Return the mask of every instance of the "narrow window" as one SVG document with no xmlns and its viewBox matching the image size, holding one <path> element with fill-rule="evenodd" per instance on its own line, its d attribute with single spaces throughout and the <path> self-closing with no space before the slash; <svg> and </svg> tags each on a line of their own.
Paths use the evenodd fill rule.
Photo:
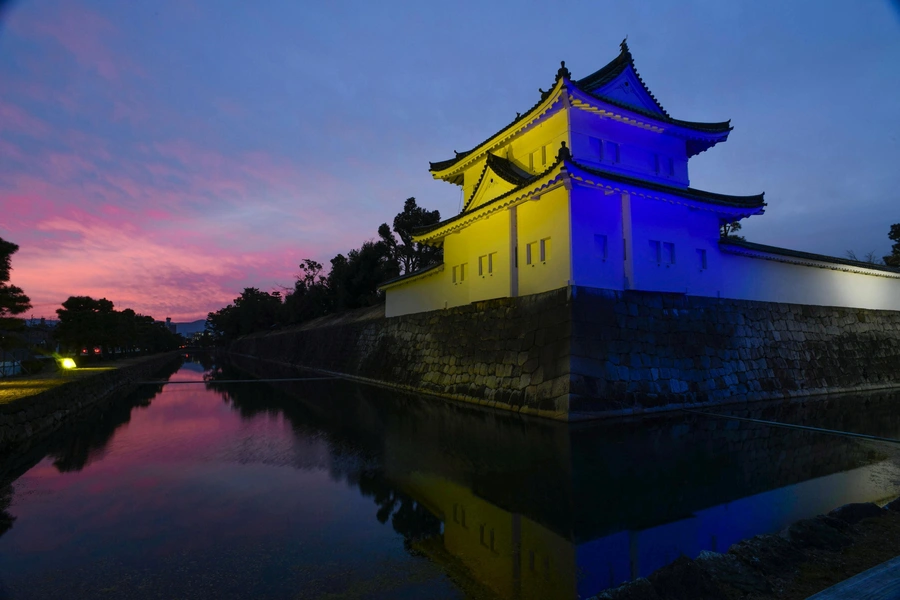
<svg viewBox="0 0 900 600">
<path fill-rule="evenodd" d="M 594 237 L 595 251 L 599 259 L 606 261 L 608 254 L 607 239 L 606 235 L 599 234 L 595 234 Z"/>
<path fill-rule="evenodd" d="M 703 270 L 707 269 L 707 254 L 705 249 L 697 249 L 698 260 L 699 268 Z"/>
<path fill-rule="evenodd" d="M 674 176 L 675 173 L 674 168 L 674 162 L 673 158 L 669 157 L 667 158 L 668 168 L 668 172 L 670 176 Z"/>
<path fill-rule="evenodd" d="M 490 548 L 493 552 L 495 549 L 495 531 L 493 528 L 490 530 L 489 545 Z"/>
<path fill-rule="evenodd" d="M 609 142 L 608 147 L 609 151 L 608 158 L 611 162 L 616 163 L 620 162 L 620 157 L 619 144 L 611 142 Z"/>
<path fill-rule="evenodd" d="M 545 166 L 547 163 L 547 157 L 546 146 L 541 147 L 541 158 L 542 166 Z"/>
<path fill-rule="evenodd" d="M 480 542 L 482 545 L 486 545 L 485 540 L 485 526 L 486 525 L 482 524 L 479 527 L 479 532 Z"/>
<path fill-rule="evenodd" d="M 661 244 L 659 241 L 651 240 L 649 242 L 649 251 L 650 249 L 649 257 L 652 262 L 661 263 Z"/>
<path fill-rule="evenodd" d="M 628 260 L 627 253 L 627 243 L 626 239 L 623 238 L 623 260 L 627 261 Z"/>
<path fill-rule="evenodd" d="M 488 262 L 488 274 L 493 274 L 494 270 L 493 269 L 497 255 L 496 251 L 495 253 L 491 253 L 487 256 Z"/>
<path fill-rule="evenodd" d="M 596 162 L 602 162 L 603 158 L 603 141 L 597 138 L 589 138 L 589 141 L 592 155 L 596 157 Z"/>
<path fill-rule="evenodd" d="M 534 265 L 538 258 L 538 242 L 531 242 L 526 245 L 526 264 L 530 265 Z"/>
<path fill-rule="evenodd" d="M 550 256 L 551 242 L 551 238 L 545 238 L 540 240 L 540 259 L 542 263 L 546 263 Z"/>
<path fill-rule="evenodd" d="M 488 259 L 487 255 L 483 255 L 478 258 L 478 276 L 484 277 L 488 270 L 488 264 L 487 266 Z"/>
<path fill-rule="evenodd" d="M 675 264 L 675 247 L 674 243 L 670 243 L 666 242 L 668 243 L 663 243 L 663 259 L 666 264 Z"/>
<path fill-rule="evenodd" d="M 456 285 L 459 281 L 459 267 L 455 265 L 452 269 L 452 282 Z"/>
<path fill-rule="evenodd" d="M 460 283 L 464 282 L 466 278 L 467 264 L 468 263 L 464 263 L 460 265 L 459 264 L 459 268 L 460 278 L 459 279 Z"/>
</svg>

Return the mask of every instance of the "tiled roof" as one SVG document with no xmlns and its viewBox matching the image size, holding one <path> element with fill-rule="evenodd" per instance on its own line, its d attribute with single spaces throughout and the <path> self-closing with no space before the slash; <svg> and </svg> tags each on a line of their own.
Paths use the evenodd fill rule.
<svg viewBox="0 0 900 600">
<path fill-rule="evenodd" d="M 482 145 L 511 128 L 518 123 L 526 118 L 543 103 L 549 93 L 539 89 L 541 97 L 533 106 L 523 113 L 517 113 L 516 118 L 503 128 L 475 146 L 470 150 L 462 152 L 456 152 L 454 158 L 436 162 L 430 162 L 430 171 L 440 171 L 450 167 L 470 154 Z"/>
<path fill-rule="evenodd" d="M 488 153 L 486 162 L 483 168 L 478 180 L 473 187 L 471 194 L 465 201 L 463 205 L 463 212 L 467 212 L 466 211 L 476 195 L 489 168 L 497 175 L 506 181 L 517 186 L 523 185 L 535 177 L 535 176 L 521 169 L 508 160 L 492 154 Z"/>
<path fill-rule="evenodd" d="M 536 176 L 516 166 L 513 162 L 498 156 L 492 154 L 488 154 L 486 165 L 491 168 L 496 174 L 508 182 L 515 185 L 520 185 L 529 181 Z"/>
<path fill-rule="evenodd" d="M 585 171 L 610 180 L 633 185 L 652 190 L 659 191 L 706 203 L 744 208 L 757 208 L 765 206 L 764 193 L 750 196 L 739 196 L 716 193 L 688 187 L 679 187 L 632 177 L 593 167 L 589 167 L 573 161 L 575 166 Z"/>
<path fill-rule="evenodd" d="M 720 240 L 721 245 L 730 245 L 750 250 L 789 257 L 804 260 L 832 263 L 867 269 L 882 271 L 896 274 L 900 274 L 900 268 L 893 267 L 844 258 L 830 256 L 794 250 L 739 240 L 730 238 Z"/>
<path fill-rule="evenodd" d="M 542 178 L 554 170 L 563 161 L 562 157 L 558 156 L 556 161 L 541 173 L 533 176 L 528 180 L 523 182 L 511 190 L 493 199 L 489 202 L 478 207 L 479 209 L 496 203 L 503 199 L 520 191 L 527 186 Z M 426 226 L 416 228 L 411 232 L 415 236 L 419 236 L 438 229 L 463 218 L 469 215 L 473 211 L 464 211 L 456 215 L 438 223 Z"/>
<path fill-rule="evenodd" d="M 622 41 L 620 54 L 604 67 L 582 79 L 568 82 L 583 92 L 608 104 L 652 118 L 662 122 L 703 133 L 726 133 L 732 129 L 730 121 L 710 123 L 686 121 L 672 118 L 668 114 L 643 82 L 634 65 L 634 61 L 626 42 Z M 626 104 L 594 93 L 598 89 L 621 74 L 630 65 L 643 88 L 659 109 L 659 113 Z M 467 151 L 457 152 L 454 158 L 430 163 L 430 172 L 441 171 L 452 166 L 492 139 L 505 132 L 527 117 L 545 101 L 550 92 L 539 90 L 541 95 L 540 100 L 526 111 L 517 115 L 515 119 L 502 129 Z M 569 72 L 563 63 L 556 76 L 556 82 L 563 77 L 569 80 Z M 703 147 L 689 152 L 693 155 L 708 148 Z"/>
<path fill-rule="evenodd" d="M 626 68 L 630 66 L 644 90 L 651 98 L 663 116 L 669 117 L 668 114 L 643 81 L 635 67 L 634 62 L 626 41 L 624 39 L 620 46 L 620 54 L 608 64 L 590 75 L 575 82 L 579 89 L 586 92 L 591 92 L 602 87 L 620 75 Z"/>
<path fill-rule="evenodd" d="M 444 266 L 443 261 L 417 270 L 412 272 L 401 275 L 383 282 L 378 285 L 379 288 L 413 278 L 426 274 L 431 271 L 440 268 Z"/>
<path fill-rule="evenodd" d="M 646 189 L 667 193 L 692 200 L 715 205 L 743 208 L 761 208 L 765 206 L 764 194 L 749 196 L 737 196 L 714 193 L 687 187 L 680 187 L 657 183 L 583 165 L 572 160 L 569 148 L 563 143 L 555 162 L 540 174 L 535 175 L 524 181 L 511 190 L 478 207 L 480 209 L 498 202 L 520 191 L 529 185 L 541 179 L 558 167 L 562 163 L 572 166 L 583 171 L 609 180 L 632 185 Z M 472 211 L 464 211 L 438 223 L 414 229 L 412 233 L 417 237 L 436 230 L 461 219 L 469 215 Z"/>
<path fill-rule="evenodd" d="M 520 186 L 526 184 L 537 176 L 517 167 L 512 161 L 500 157 L 494 154 L 488 153 L 487 159 L 475 185 L 472 189 L 472 193 L 463 204 L 463 213 L 467 210 L 474 199 L 489 168 L 500 178 L 516 186 Z"/>
<path fill-rule="evenodd" d="M 577 88 L 590 95 L 610 104 L 648 116 L 664 122 L 682 127 L 707 133 L 723 133 L 731 130 L 730 121 L 713 123 L 709 123 L 686 121 L 672 118 L 662 106 L 643 81 L 635 66 L 634 61 L 626 42 L 624 40 L 620 46 L 620 54 L 612 61 L 594 73 L 573 83 Z M 660 113 L 629 105 L 617 101 L 593 92 L 616 78 L 629 66 L 644 90 L 658 108 Z"/>
</svg>

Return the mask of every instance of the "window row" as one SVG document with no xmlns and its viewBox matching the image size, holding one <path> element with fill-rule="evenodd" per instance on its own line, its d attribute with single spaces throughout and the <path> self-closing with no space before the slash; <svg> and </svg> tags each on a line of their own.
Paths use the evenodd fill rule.
<svg viewBox="0 0 900 600">
<path fill-rule="evenodd" d="M 467 263 L 462 263 L 452 267 L 452 282 L 454 285 L 463 283 L 466 279 L 468 267 Z"/>
<path fill-rule="evenodd" d="M 629 151 L 629 162 L 634 162 L 646 164 L 647 168 L 658 174 L 675 175 L 674 158 L 632 147 Z M 591 137 L 589 141 L 591 152 L 596 158 L 597 162 L 606 162 L 616 164 L 622 162 L 620 145 L 618 143 Z"/>
<path fill-rule="evenodd" d="M 482 277 L 493 275 L 495 266 L 497 262 L 497 252 L 493 252 L 479 257 L 478 262 L 478 274 Z"/>
<path fill-rule="evenodd" d="M 526 265 L 534 266 L 539 262 L 545 264 L 550 259 L 551 245 L 551 238 L 547 237 L 533 242 L 526 243 L 525 252 Z"/>
<path fill-rule="evenodd" d="M 649 240 L 649 258 L 651 262 L 655 262 L 659 265 L 665 265 L 667 266 L 676 264 L 676 252 L 674 243 L 655 240 Z M 708 268 L 707 259 L 707 251 L 704 249 L 696 249 L 696 266 L 701 270 L 705 270 Z"/>
</svg>

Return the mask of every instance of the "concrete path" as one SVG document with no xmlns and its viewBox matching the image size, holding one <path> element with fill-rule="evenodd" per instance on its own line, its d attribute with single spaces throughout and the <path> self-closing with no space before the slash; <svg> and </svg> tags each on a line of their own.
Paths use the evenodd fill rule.
<svg viewBox="0 0 900 600">
<path fill-rule="evenodd" d="M 900 557 L 897 557 L 827 589 L 808 598 L 806 600 L 900 600 Z"/>
</svg>

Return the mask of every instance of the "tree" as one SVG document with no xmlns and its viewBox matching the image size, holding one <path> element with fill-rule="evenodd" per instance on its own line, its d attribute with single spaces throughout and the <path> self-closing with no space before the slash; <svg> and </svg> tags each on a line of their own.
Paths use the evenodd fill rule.
<svg viewBox="0 0 900 600">
<path fill-rule="evenodd" d="M 96 300 L 88 296 L 73 296 L 68 298 L 56 312 L 59 318 L 59 322 L 55 331 L 56 337 L 66 349 L 76 351 L 81 349 L 98 347 L 107 351 L 113 337 L 111 329 L 115 327 L 114 303 L 104 298 Z"/>
<path fill-rule="evenodd" d="M 20 249 L 16 244 L 0 239 L 0 345 L 2 345 L 3 331 L 8 331 L 20 328 L 24 325 L 24 321 L 15 317 L 15 315 L 21 314 L 31 308 L 30 300 L 21 288 L 7 283 L 10 279 L 11 265 L 11 256 Z"/>
<path fill-rule="evenodd" d="M 331 260 L 332 267 L 328 277 L 328 286 L 333 295 L 335 310 L 343 310 L 374 305 L 380 302 L 384 296 L 377 290 L 378 284 L 399 275 L 398 267 L 391 254 L 389 246 L 383 241 L 366 241 L 359 249 L 351 250 L 346 257 L 340 253 Z"/>
<path fill-rule="evenodd" d="M 206 322 L 206 328 L 218 342 L 226 342 L 246 334 L 269 328 L 280 323 L 280 317 L 282 310 L 282 300 L 280 292 L 263 292 L 256 288 L 245 288 L 239 297 L 234 299 L 233 303 L 217 311 L 209 313 Z"/>
<path fill-rule="evenodd" d="M 857 256 L 853 250 L 849 250 L 845 252 L 847 257 L 848 258 L 855 261 L 873 264 L 876 265 L 883 265 L 884 263 L 881 259 L 877 257 L 875 251 L 871 251 L 867 253 L 861 258 Z"/>
<path fill-rule="evenodd" d="M 414 242 L 412 238 L 413 232 L 416 228 L 435 224 L 440 222 L 440 214 L 438 210 L 430 211 L 418 206 L 414 197 L 406 199 L 403 211 L 397 214 L 393 221 L 393 233 L 386 223 L 381 225 L 378 229 L 379 236 L 386 245 L 390 253 L 391 258 L 396 262 L 400 270 L 400 274 L 406 274 L 431 265 L 439 261 L 441 257 L 441 249 Z M 394 232 L 399 238 L 399 243 L 393 234 Z"/>
<path fill-rule="evenodd" d="M 173 333 L 161 322 L 154 320 L 153 317 L 139 314 L 131 309 L 116 311 L 112 302 L 104 298 L 96 300 L 88 296 L 74 296 L 67 299 L 57 311 L 59 322 L 54 334 L 65 349 L 71 351 L 79 351 L 83 348 L 100 348 L 102 356 L 120 352 L 127 355 L 137 350 L 156 352 L 176 349 L 181 344 L 181 337 Z"/>
<path fill-rule="evenodd" d="M 326 314 L 333 309 L 333 298 L 328 284 L 328 280 L 322 273 L 323 265 L 309 258 L 303 260 L 299 266 L 301 272 L 298 276 L 293 290 L 286 295 L 284 302 L 284 323 L 300 323 Z"/>
<path fill-rule="evenodd" d="M 745 237 L 735 234 L 742 229 L 740 222 L 736 221 L 731 222 L 722 222 L 721 227 L 720 234 L 723 239 L 727 239 L 745 241 Z"/>
<path fill-rule="evenodd" d="M 892 246 L 892 253 L 883 257 L 884 263 L 889 266 L 896 267 L 900 267 L 900 223 L 892 224 L 888 235 L 889 239 L 895 242 Z"/>
</svg>

